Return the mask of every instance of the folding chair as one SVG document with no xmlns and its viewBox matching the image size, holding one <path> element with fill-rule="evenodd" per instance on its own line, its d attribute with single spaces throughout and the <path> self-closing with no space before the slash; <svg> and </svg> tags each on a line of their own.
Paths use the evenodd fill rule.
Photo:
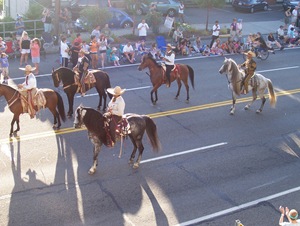
<svg viewBox="0 0 300 226">
<path fill-rule="evenodd" d="M 165 53 L 167 44 L 165 39 L 164 36 L 157 36 L 156 38 L 157 48 L 161 50 L 162 53 Z"/>
</svg>

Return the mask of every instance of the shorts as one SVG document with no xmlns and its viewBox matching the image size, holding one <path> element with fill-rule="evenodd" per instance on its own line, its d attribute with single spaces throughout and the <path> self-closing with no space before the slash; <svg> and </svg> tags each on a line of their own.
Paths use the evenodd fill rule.
<svg viewBox="0 0 300 226">
<path fill-rule="evenodd" d="M 40 63 L 40 57 L 32 57 L 32 63 Z"/>
<path fill-rule="evenodd" d="M 22 49 L 21 52 L 21 54 L 29 54 L 30 53 L 30 49 Z"/>
<path fill-rule="evenodd" d="M 100 50 L 99 53 L 106 53 L 106 50 Z"/>
</svg>

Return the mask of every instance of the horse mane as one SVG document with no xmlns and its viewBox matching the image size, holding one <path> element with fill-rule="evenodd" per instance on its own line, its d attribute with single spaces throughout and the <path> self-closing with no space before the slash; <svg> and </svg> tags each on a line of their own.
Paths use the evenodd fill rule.
<svg viewBox="0 0 300 226">
<path fill-rule="evenodd" d="M 74 72 L 70 69 L 66 67 L 60 67 L 54 71 L 54 73 L 58 73 L 62 80 L 65 85 L 67 85 L 71 84 L 75 82 L 74 78 L 75 72 Z"/>
<path fill-rule="evenodd" d="M 153 62 L 153 64 L 157 67 L 161 67 L 161 65 L 153 58 L 151 53 L 147 54 L 149 55 L 145 55 L 145 57 L 148 57 L 146 58 Z"/>
<path fill-rule="evenodd" d="M 237 64 L 233 59 L 229 58 L 228 60 L 230 61 L 231 67 L 231 80 L 234 92 L 239 95 L 241 87 L 240 84 L 242 77 L 243 79 L 243 75 L 242 71 L 240 71 Z"/>
</svg>

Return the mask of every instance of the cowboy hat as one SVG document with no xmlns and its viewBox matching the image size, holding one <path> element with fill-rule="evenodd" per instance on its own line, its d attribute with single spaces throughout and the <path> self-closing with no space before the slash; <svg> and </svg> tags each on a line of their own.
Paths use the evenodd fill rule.
<svg viewBox="0 0 300 226">
<path fill-rule="evenodd" d="M 26 65 L 25 68 L 19 68 L 19 69 L 24 71 L 27 72 L 32 72 L 32 71 L 36 70 L 36 68 L 31 66 L 32 65 Z"/>
<path fill-rule="evenodd" d="M 173 47 L 169 42 L 166 47 L 174 48 L 176 47 Z"/>
<path fill-rule="evenodd" d="M 90 54 L 83 49 L 80 49 L 79 53 L 82 53 L 86 55 L 86 54 Z"/>
<path fill-rule="evenodd" d="M 108 88 L 107 91 L 108 92 L 113 95 L 117 95 L 118 96 L 123 94 L 126 90 L 127 89 L 121 89 L 121 87 L 119 86 L 114 87 L 116 88 Z"/>
<path fill-rule="evenodd" d="M 245 53 L 244 54 L 248 56 L 249 56 L 249 55 L 253 57 L 257 56 L 256 55 L 254 52 L 250 51 L 249 51 Z"/>
</svg>

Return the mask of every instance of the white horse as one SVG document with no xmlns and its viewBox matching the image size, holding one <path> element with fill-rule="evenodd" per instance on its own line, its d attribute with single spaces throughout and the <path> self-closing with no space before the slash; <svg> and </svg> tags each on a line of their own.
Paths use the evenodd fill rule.
<svg viewBox="0 0 300 226">
<path fill-rule="evenodd" d="M 229 84 L 228 86 L 232 91 L 232 98 L 233 102 L 230 110 L 230 114 L 233 115 L 235 111 L 235 105 L 237 96 L 239 96 L 241 91 L 242 85 L 241 85 L 245 77 L 245 74 L 243 70 L 240 70 L 238 66 L 234 60 L 230 58 L 225 58 L 224 62 L 220 69 L 219 68 L 219 73 L 226 74 L 227 79 Z M 264 95 L 265 89 L 268 88 L 270 103 L 271 107 L 275 107 L 276 103 L 276 97 L 271 80 L 267 78 L 260 74 L 256 73 L 249 81 L 248 86 L 248 90 L 252 90 L 253 100 L 243 108 L 247 111 L 257 98 L 257 92 L 262 101 L 260 108 L 255 112 L 258 113 L 262 112 L 266 99 Z"/>
</svg>

